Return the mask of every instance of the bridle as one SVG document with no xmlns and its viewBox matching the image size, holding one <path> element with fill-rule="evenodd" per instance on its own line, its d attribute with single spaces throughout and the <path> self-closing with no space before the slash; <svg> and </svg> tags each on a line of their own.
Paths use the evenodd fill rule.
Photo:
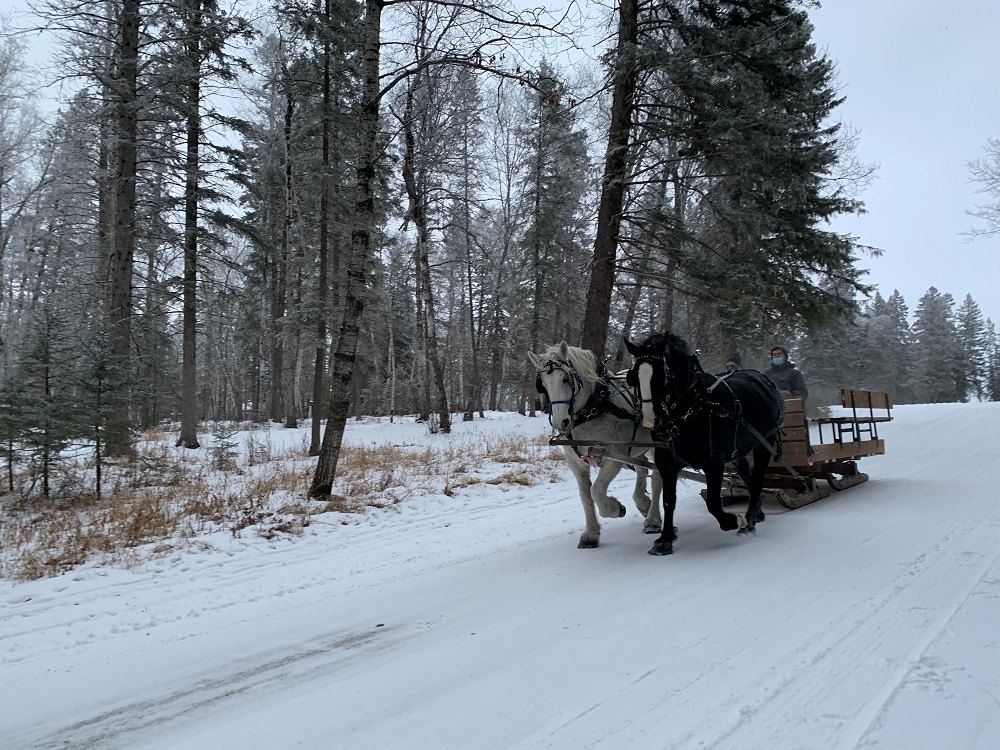
<svg viewBox="0 0 1000 750">
<path fill-rule="evenodd" d="M 627 377 L 628 382 L 634 389 L 639 410 L 641 411 L 643 404 L 654 404 L 652 381 L 650 384 L 650 399 L 643 399 L 640 386 L 638 380 L 638 367 L 642 364 L 648 364 L 655 369 L 656 365 L 659 364 L 664 368 L 664 379 L 666 379 L 666 373 L 667 369 L 663 357 L 656 355 L 645 355 L 636 357 Z M 634 370 L 635 376 L 631 376 Z"/>
<path fill-rule="evenodd" d="M 540 367 L 536 380 L 536 390 L 544 395 L 546 400 L 545 412 L 548 414 L 550 426 L 554 426 L 552 422 L 552 406 L 556 404 L 566 404 L 572 429 L 592 420 L 604 414 L 608 414 L 618 418 L 638 423 L 638 410 L 631 396 L 625 388 L 612 382 L 602 364 L 598 366 L 598 377 L 594 384 L 592 392 L 586 403 L 576 409 L 576 399 L 584 389 L 584 382 L 570 362 L 561 360 L 548 360 Z M 571 378 L 571 394 L 569 399 L 552 400 L 542 384 L 541 375 L 557 371 L 561 371 Z M 612 398 L 614 392 L 622 395 L 630 404 L 630 408 L 623 408 L 613 403 Z"/>
<path fill-rule="evenodd" d="M 671 398 L 666 387 L 670 380 L 671 370 L 664 355 L 637 355 L 629 371 L 630 385 L 634 388 L 640 411 L 643 404 L 652 404 L 655 415 L 657 403 L 660 407 L 661 414 L 655 416 L 659 426 L 657 430 L 671 440 L 679 434 L 681 426 L 701 411 L 704 394 L 692 358 L 688 362 L 688 383 L 686 388 Z M 644 363 L 651 365 L 655 370 L 658 365 L 663 369 L 662 378 L 665 392 L 659 402 L 654 398 L 652 380 L 650 384 L 650 398 L 646 399 L 642 398 L 641 388 L 638 381 L 638 367 Z M 682 403 L 689 401 L 686 409 L 682 409 Z"/>
<path fill-rule="evenodd" d="M 566 404 L 571 415 L 574 411 L 573 406 L 576 396 L 583 390 L 583 381 L 570 362 L 563 360 L 548 360 L 539 368 L 536 380 L 536 390 L 545 395 L 546 405 L 545 411 L 548 416 L 550 426 L 552 426 L 552 406 L 556 404 Z M 565 400 L 553 400 L 544 387 L 541 380 L 541 374 L 551 374 L 557 370 L 562 372 L 570 378 L 571 390 L 570 398 Z"/>
</svg>

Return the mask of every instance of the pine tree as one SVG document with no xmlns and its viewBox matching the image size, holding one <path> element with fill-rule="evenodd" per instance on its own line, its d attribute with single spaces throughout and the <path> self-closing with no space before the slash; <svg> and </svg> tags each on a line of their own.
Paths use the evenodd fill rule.
<svg viewBox="0 0 1000 750">
<path fill-rule="evenodd" d="M 128 363 L 120 358 L 113 350 L 113 340 L 107 327 L 97 324 L 87 335 L 77 353 L 82 357 L 75 365 L 74 389 L 78 395 L 75 404 L 78 416 L 76 420 L 80 435 L 94 449 L 96 495 L 99 501 L 102 495 L 103 464 L 106 454 L 107 434 L 120 431 L 113 421 L 122 413 L 127 411 L 126 395 L 129 376 Z"/>
<path fill-rule="evenodd" d="M 537 88 L 530 91 L 526 121 L 518 132 L 528 146 L 523 165 L 521 214 L 524 218 L 524 255 L 529 259 L 532 282 L 531 319 L 527 346 L 533 353 L 558 340 L 577 341 L 581 335 L 580 324 L 585 302 L 577 278 L 588 261 L 583 230 L 585 213 L 584 202 L 588 195 L 589 164 L 586 146 L 586 133 L 578 126 L 579 114 L 571 105 L 569 93 L 548 64 L 543 64 L 539 70 Z"/>
<path fill-rule="evenodd" d="M 24 384 L 18 379 L 7 376 L 0 379 L 0 454 L 5 464 L 5 472 L 9 491 L 13 492 L 15 488 L 15 465 L 20 453 L 20 447 L 25 438 L 28 425 L 26 410 L 26 390 Z"/>
<path fill-rule="evenodd" d="M 692 298 L 724 320 L 727 328 L 744 338 L 779 328 L 795 331 L 837 319 L 848 320 L 856 313 L 855 292 L 868 293 L 856 264 L 854 239 L 828 230 L 828 221 L 839 214 L 860 212 L 863 206 L 839 178 L 848 146 L 832 116 L 840 100 L 835 84 L 833 63 L 815 49 L 809 17 L 795 0 L 705 0 L 696 3 L 667 1 L 641 7 L 635 50 L 619 55 L 641 69 L 635 97 L 635 141 L 633 177 L 622 173 L 618 181 L 632 181 L 632 193 L 653 180 L 664 180 L 675 210 L 663 212 L 653 280 L 663 289 L 662 321 L 669 326 L 677 298 Z M 607 256 L 595 257 L 593 273 L 612 274 Z M 638 227 L 630 229 L 634 240 L 642 240 Z M 588 299 L 587 326 L 594 324 Z M 604 289 L 592 279 L 591 290 Z"/>
<path fill-rule="evenodd" d="M 980 401 L 984 399 L 987 365 L 988 343 L 986 326 L 980 308 L 971 295 L 967 294 L 966 298 L 956 313 L 957 339 L 961 352 L 959 385 L 963 402 L 973 395 Z"/>
<path fill-rule="evenodd" d="M 867 310 L 867 336 L 868 348 L 865 354 L 866 366 L 871 374 L 870 389 L 890 392 L 897 403 L 906 403 L 913 400 L 909 385 L 910 327 L 908 321 L 908 308 L 901 294 L 896 289 L 886 301 L 877 292 Z"/>
<path fill-rule="evenodd" d="M 17 364 L 18 377 L 23 381 L 25 390 L 25 407 L 24 416 L 26 428 L 22 434 L 26 452 L 38 465 L 42 481 L 42 495 L 49 498 L 54 467 L 63 460 L 65 449 L 82 436 L 79 407 L 74 398 L 73 363 L 76 356 L 73 333 L 63 313 L 50 304 L 44 304 L 34 314 L 28 325 L 22 356 Z"/>
<path fill-rule="evenodd" d="M 911 381 L 916 399 L 921 403 L 944 403 L 961 401 L 964 397 L 961 380 L 961 350 L 958 343 L 953 311 L 954 301 L 951 295 L 931 287 L 920 300 L 916 309 L 913 330 L 914 337 Z"/>
<path fill-rule="evenodd" d="M 985 324 L 986 358 L 987 370 L 985 380 L 985 397 L 991 401 L 1000 401 L 1000 338 L 991 319 L 987 319 Z"/>
</svg>

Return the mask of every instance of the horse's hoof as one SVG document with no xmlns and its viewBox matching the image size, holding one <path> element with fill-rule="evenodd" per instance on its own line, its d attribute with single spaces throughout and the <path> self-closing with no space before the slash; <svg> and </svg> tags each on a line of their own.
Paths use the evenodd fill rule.
<svg viewBox="0 0 1000 750">
<path fill-rule="evenodd" d="M 593 549 L 599 547 L 599 540 L 589 540 L 581 539 L 578 544 L 578 549 Z"/>
<path fill-rule="evenodd" d="M 666 542 L 655 542 L 652 548 L 648 552 L 648 554 L 656 556 L 663 556 L 673 554 L 672 543 Z"/>
<path fill-rule="evenodd" d="M 619 503 L 619 513 L 618 517 L 623 517 L 625 516 L 627 511 L 626 506 L 622 505 L 624 504 Z"/>
<path fill-rule="evenodd" d="M 737 533 L 740 535 L 756 535 L 756 530 L 755 526 L 751 525 L 747 525 L 747 526 L 740 528 Z"/>
<path fill-rule="evenodd" d="M 662 527 L 659 525 L 654 525 L 650 526 L 644 526 L 643 530 L 645 534 L 660 534 L 662 531 Z"/>
<path fill-rule="evenodd" d="M 728 513 L 719 521 L 720 529 L 724 531 L 729 531 L 734 530 L 740 527 L 739 518 L 737 515 Z"/>
</svg>

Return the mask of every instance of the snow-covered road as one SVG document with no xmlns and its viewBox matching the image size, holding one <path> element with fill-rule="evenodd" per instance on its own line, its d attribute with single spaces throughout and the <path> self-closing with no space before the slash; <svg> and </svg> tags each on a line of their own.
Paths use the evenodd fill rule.
<svg viewBox="0 0 1000 750">
<path fill-rule="evenodd" d="M 679 490 L 678 539 L 673 557 L 651 557 L 639 514 L 604 522 L 600 549 L 576 550 L 582 517 L 572 480 L 504 491 L 481 484 L 449 497 L 419 498 L 346 525 L 321 517 L 315 534 L 293 543 L 234 544 L 228 549 L 189 554 L 133 572 L 95 569 L 46 581 L 0 585 L 0 745 L 4 748 L 302 748 L 369 749 L 689 748 L 789 750 L 803 748 L 953 748 L 993 750 L 1000 745 L 1000 502 L 992 479 L 1000 462 L 1000 404 L 901 406 L 882 431 L 889 454 L 862 462 L 872 481 L 795 512 L 767 505 L 769 516 L 752 539 L 720 532 L 689 482 Z M 506 421 L 504 428 L 540 432 L 542 421 Z M 614 485 L 621 500 L 631 495 L 625 472 Z"/>
</svg>

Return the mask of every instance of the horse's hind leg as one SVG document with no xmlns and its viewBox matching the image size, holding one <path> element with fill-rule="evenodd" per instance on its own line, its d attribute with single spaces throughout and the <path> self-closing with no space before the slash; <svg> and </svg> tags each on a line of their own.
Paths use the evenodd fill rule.
<svg viewBox="0 0 1000 750">
<path fill-rule="evenodd" d="M 753 466 L 750 475 L 750 480 L 747 484 L 750 495 L 750 500 L 747 513 L 748 520 L 752 529 L 754 523 L 764 520 L 765 515 L 762 509 L 761 498 L 767 471 L 771 458 L 771 454 L 765 446 L 759 445 L 753 450 Z"/>
<path fill-rule="evenodd" d="M 760 494 L 758 490 L 756 503 L 753 499 L 754 494 L 753 489 L 755 483 L 754 474 L 760 464 L 760 457 L 755 450 L 753 470 L 746 456 L 735 461 L 736 472 L 746 487 L 750 498 L 747 513 L 748 530 L 752 530 L 754 524 L 764 520 L 765 516 L 760 506 Z M 764 466 L 765 470 L 770 456 L 765 450 Z M 763 474 L 760 479 L 762 485 Z"/>
</svg>

